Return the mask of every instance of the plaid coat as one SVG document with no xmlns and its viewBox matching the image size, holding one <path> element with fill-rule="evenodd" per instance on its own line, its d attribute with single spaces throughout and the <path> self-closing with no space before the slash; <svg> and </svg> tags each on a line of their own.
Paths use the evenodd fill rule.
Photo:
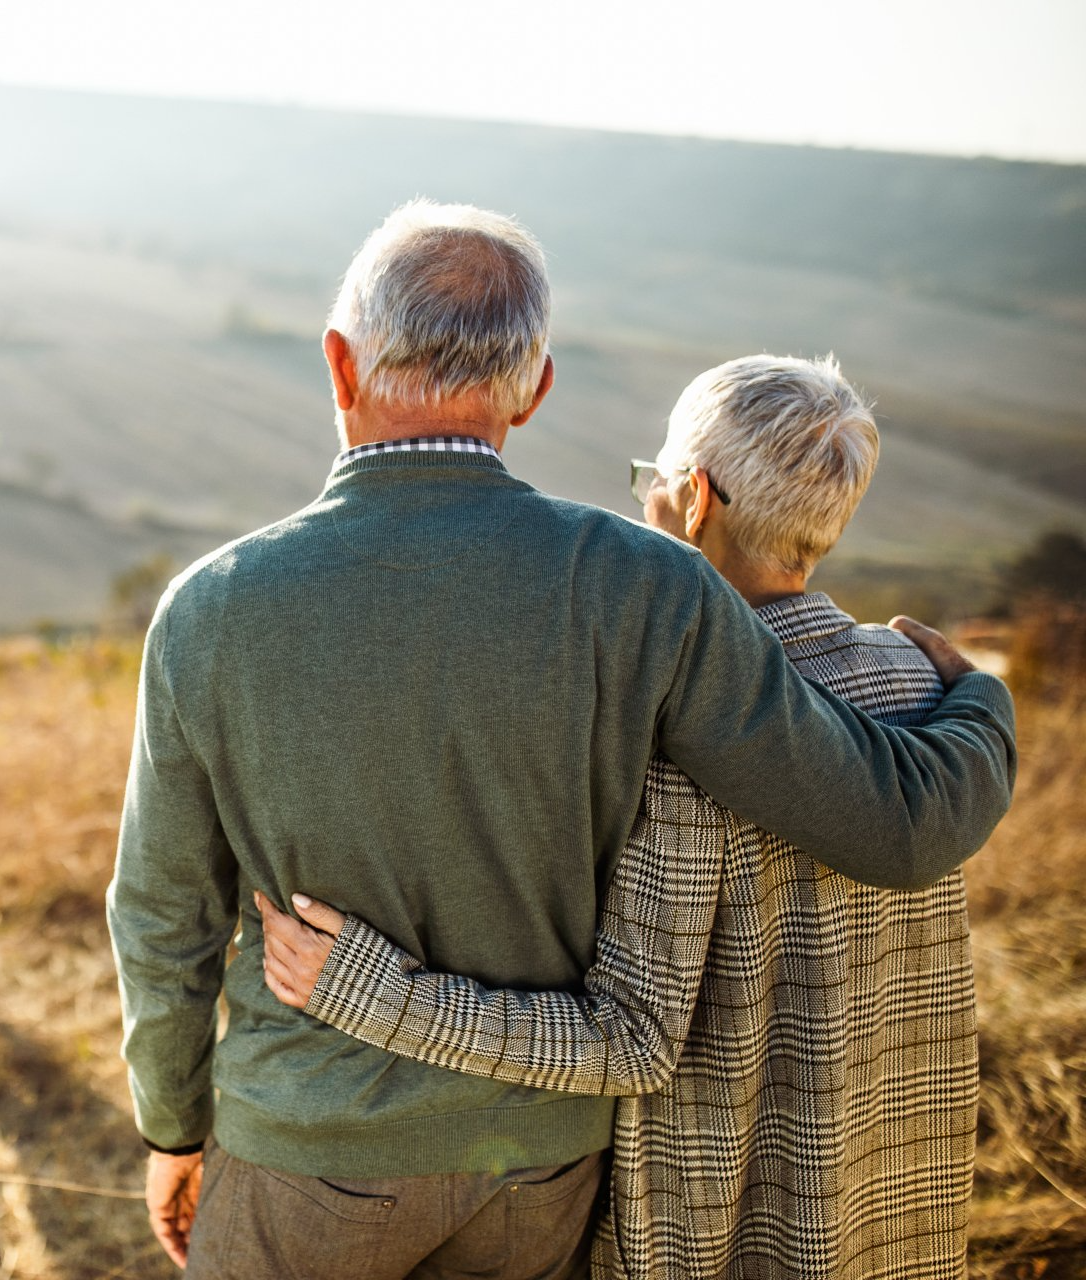
<svg viewBox="0 0 1086 1280">
<path fill-rule="evenodd" d="M 359 920 L 349 919 L 311 997 L 307 1011 L 358 1037 L 426 1062 L 546 1088 L 624 1095 L 617 1109 L 610 1202 L 597 1236 L 592 1265 L 595 1280 L 759 1279 L 936 1280 L 962 1276 L 975 1134 L 977 1060 L 971 960 L 961 872 L 915 894 L 850 883 L 783 841 L 721 809 L 667 760 L 651 762 L 640 811 L 600 915 L 597 960 L 585 979 L 585 995 L 489 990 L 468 979 L 429 972 Z M 759 611 L 801 671 L 889 723 L 915 724 L 942 696 L 938 678 L 921 654 L 894 631 L 857 625 L 824 595 L 790 597 Z"/>
</svg>

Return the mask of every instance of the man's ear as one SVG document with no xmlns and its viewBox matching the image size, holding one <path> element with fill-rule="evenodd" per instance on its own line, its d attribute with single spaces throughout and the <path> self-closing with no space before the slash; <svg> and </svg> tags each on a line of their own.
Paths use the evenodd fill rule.
<svg viewBox="0 0 1086 1280">
<path fill-rule="evenodd" d="M 528 421 L 539 406 L 554 384 L 554 366 L 552 357 L 548 354 L 546 357 L 541 377 L 533 399 L 529 407 L 511 418 L 510 426 L 519 427 Z"/>
<path fill-rule="evenodd" d="M 697 537 L 708 515 L 712 498 L 712 492 L 707 473 L 702 467 L 694 467 L 687 476 L 686 483 L 689 488 L 688 499 L 685 515 L 685 533 L 692 543 Z"/>
<path fill-rule="evenodd" d="M 322 346 L 332 379 L 337 407 L 341 410 L 349 410 L 354 404 L 358 395 L 358 381 L 354 360 L 346 339 L 339 331 L 329 328 L 324 332 Z"/>
</svg>

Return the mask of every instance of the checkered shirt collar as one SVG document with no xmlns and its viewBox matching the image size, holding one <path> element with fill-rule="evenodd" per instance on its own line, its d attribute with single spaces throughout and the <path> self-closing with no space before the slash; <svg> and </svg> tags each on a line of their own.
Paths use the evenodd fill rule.
<svg viewBox="0 0 1086 1280">
<path fill-rule="evenodd" d="M 356 460 L 386 453 L 413 452 L 453 452 L 488 455 L 501 462 L 501 456 L 497 449 L 487 441 L 468 436 L 439 436 L 435 437 L 416 437 L 381 441 L 363 444 L 342 451 L 335 460 L 334 468 Z"/>
<path fill-rule="evenodd" d="M 839 632 L 855 625 L 855 619 L 836 606 L 830 597 L 822 592 L 790 596 L 760 607 L 756 611 L 761 619 L 783 643 L 805 640 L 812 640 Z"/>
</svg>

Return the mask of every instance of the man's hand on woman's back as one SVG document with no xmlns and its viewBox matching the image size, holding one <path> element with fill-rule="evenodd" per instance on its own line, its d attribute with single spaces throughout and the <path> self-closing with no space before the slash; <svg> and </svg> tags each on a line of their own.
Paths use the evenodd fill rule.
<svg viewBox="0 0 1086 1280">
<path fill-rule="evenodd" d="M 958 678 L 977 669 L 974 665 L 959 652 L 942 633 L 907 616 L 897 614 L 888 624 L 890 628 L 897 630 L 914 643 L 925 655 L 936 669 L 945 688 L 949 689 Z"/>
</svg>

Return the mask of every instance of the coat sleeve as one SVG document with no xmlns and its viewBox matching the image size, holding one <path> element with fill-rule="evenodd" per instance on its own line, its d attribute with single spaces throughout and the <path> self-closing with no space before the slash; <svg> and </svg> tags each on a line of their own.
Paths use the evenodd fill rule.
<svg viewBox="0 0 1086 1280">
<path fill-rule="evenodd" d="M 718 894 L 724 851 L 737 823 L 668 762 L 658 757 L 651 763 L 638 816 L 609 888 L 598 923 L 596 960 L 585 977 L 585 994 L 490 989 L 466 977 L 432 972 L 356 917 L 349 917 L 321 974 L 305 1011 L 357 1038 L 415 1060 L 525 1085 L 581 1093 L 614 1095 L 653 1091 L 670 1079 L 685 1040 L 702 975 Z"/>
<path fill-rule="evenodd" d="M 139 1131 L 156 1147 L 173 1149 L 201 1141 L 210 1132 L 213 1103 L 210 1066 L 217 1025 L 217 1000 L 222 983 L 226 950 L 237 919 L 237 866 L 219 820 L 209 777 L 190 748 L 176 710 L 167 671 L 168 607 L 162 604 L 148 634 L 141 673 L 135 734 L 114 877 L 107 892 L 107 914 L 119 977 L 124 1031 L 123 1045 Z"/>
</svg>

